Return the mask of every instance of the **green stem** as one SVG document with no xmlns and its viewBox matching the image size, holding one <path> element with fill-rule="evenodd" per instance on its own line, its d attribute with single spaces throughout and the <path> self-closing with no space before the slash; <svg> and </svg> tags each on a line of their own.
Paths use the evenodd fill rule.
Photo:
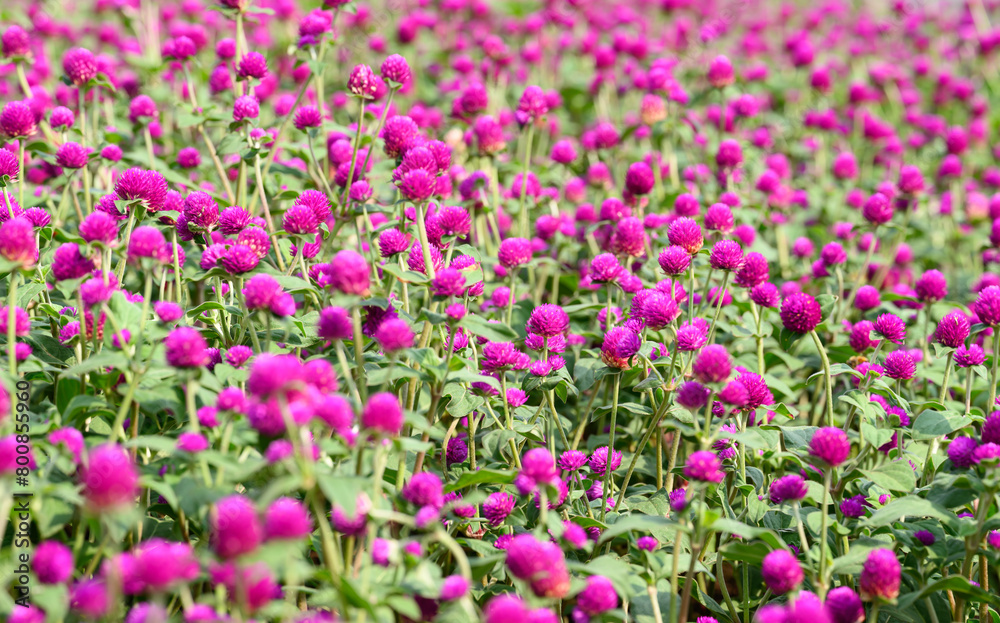
<svg viewBox="0 0 1000 623">
<path fill-rule="evenodd" d="M 821 526 L 819 534 L 820 542 L 820 558 L 818 568 L 818 589 L 821 599 L 825 597 L 827 586 L 827 581 L 825 575 L 828 541 L 827 531 L 829 518 L 828 511 L 828 502 L 830 494 L 832 475 L 832 468 L 824 471 L 824 489 L 822 505 Z"/>
<path fill-rule="evenodd" d="M 826 402 L 825 419 L 825 425 L 833 425 L 833 389 L 830 363 L 821 339 L 814 329 L 810 333 L 820 356 L 823 368 L 824 376 Z M 822 419 L 813 425 L 824 425 L 824 420 Z"/>
<path fill-rule="evenodd" d="M 611 469 L 614 447 L 621 377 L 621 372 L 617 372 L 614 376 L 612 394 L 612 406 L 608 450 L 604 477 L 602 503 L 600 515 L 602 523 L 605 521 L 608 500 L 611 492 L 612 482 Z"/>
<path fill-rule="evenodd" d="M 16 337 L 16 318 L 17 300 L 16 295 L 20 274 L 18 270 L 14 270 L 10 274 L 9 286 L 7 296 L 7 341 L 9 372 L 12 378 L 17 378 Z M 81 327 L 81 339 L 83 339 L 85 332 L 85 327 Z"/>
</svg>

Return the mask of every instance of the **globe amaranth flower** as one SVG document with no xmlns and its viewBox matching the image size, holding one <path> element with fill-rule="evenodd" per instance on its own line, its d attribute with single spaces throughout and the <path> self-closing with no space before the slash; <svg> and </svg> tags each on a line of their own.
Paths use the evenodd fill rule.
<svg viewBox="0 0 1000 623">
<path fill-rule="evenodd" d="M 593 281 L 597 283 L 610 283 L 616 281 L 625 274 L 626 270 L 619 262 L 617 258 L 611 253 L 602 253 L 592 259 L 590 265 L 590 276 Z"/>
<path fill-rule="evenodd" d="M 223 268 L 229 273 L 235 275 L 239 275 L 252 271 L 258 266 L 260 259 L 258 255 L 251 247 L 241 244 L 235 244 L 227 249 L 221 257 L 219 261 Z"/>
<path fill-rule="evenodd" d="M 34 264 L 38 255 L 38 249 L 34 229 L 31 222 L 23 216 L 18 216 L 5 222 L 0 227 L 0 255 L 9 261 L 17 263 L 26 268 Z M 66 272 L 62 268 L 58 273 L 54 261 L 53 272 L 58 280 L 60 272 Z M 82 261 L 77 263 L 81 268 L 90 261 L 80 258 Z M 61 258 L 57 249 L 56 259 L 65 262 L 67 258 Z M 77 245 L 70 243 L 66 243 L 76 249 Z M 75 255 L 79 256 L 78 248 Z"/>
<path fill-rule="evenodd" d="M 382 63 L 380 67 L 380 75 L 382 79 L 388 83 L 395 83 L 399 85 L 403 85 L 409 81 L 411 74 L 410 68 L 405 58 L 398 54 L 394 54 L 387 57 Z"/>
<path fill-rule="evenodd" d="M 531 242 L 523 238 L 507 238 L 501 242 L 498 252 L 498 258 L 500 265 L 507 269 L 512 269 L 527 264 L 531 261 L 533 253 Z"/>
<path fill-rule="evenodd" d="M 506 564 L 513 576 L 527 582 L 536 596 L 550 598 L 561 598 L 566 596 L 570 587 L 570 579 L 563 554 L 557 543 L 539 541 L 532 534 L 521 534 L 513 538 L 507 548 Z"/>
<path fill-rule="evenodd" d="M 936 538 L 932 532 L 925 530 L 919 530 L 914 533 L 914 538 L 923 545 L 927 547 L 931 546 L 936 542 Z"/>
<path fill-rule="evenodd" d="M 835 427 L 827 427 L 816 430 L 810 442 L 810 454 L 826 463 L 829 467 L 837 467 L 846 461 L 850 454 L 851 447 L 849 439 L 844 431 Z"/>
<path fill-rule="evenodd" d="M 452 268 L 445 268 L 436 274 L 431 284 L 432 291 L 435 296 L 444 297 L 460 297 L 465 290 L 466 282 L 465 275 L 459 270 Z"/>
<path fill-rule="evenodd" d="M 973 310 L 983 324 L 990 325 L 996 330 L 1000 325 L 1000 286 L 992 285 L 981 290 L 977 299 L 973 305 Z"/>
<path fill-rule="evenodd" d="M 418 472 L 412 476 L 409 482 L 403 487 L 401 494 L 403 498 L 418 507 L 429 506 L 440 509 L 444 504 L 443 484 L 437 475 L 429 472 Z"/>
<path fill-rule="evenodd" d="M 800 476 L 796 474 L 790 474 L 776 479 L 771 484 L 769 490 L 769 497 L 771 502 L 777 504 L 788 502 L 796 502 L 805 498 L 808 492 L 805 480 Z"/>
<path fill-rule="evenodd" d="M 251 51 L 244 55 L 240 60 L 237 67 L 237 73 L 238 77 L 245 80 L 250 79 L 261 80 L 268 74 L 267 61 L 262 53 Z"/>
<path fill-rule="evenodd" d="M 164 341 L 167 363 L 173 367 L 182 368 L 194 368 L 203 366 L 208 364 L 207 343 L 198 330 L 190 327 L 178 327 L 171 332 Z"/>
<path fill-rule="evenodd" d="M 483 503 L 482 508 L 484 516 L 493 526 L 497 526 L 501 524 L 512 511 L 515 505 L 516 501 L 515 497 L 511 494 L 506 492 L 496 492 L 490 494 Z"/>
<path fill-rule="evenodd" d="M 347 87 L 349 92 L 357 97 L 364 99 L 373 99 L 378 89 L 378 84 L 373 70 L 368 65 L 359 64 L 354 67 L 350 73 L 348 80 Z"/>
<path fill-rule="evenodd" d="M 703 384 L 724 383 L 730 376 L 732 369 L 731 359 L 725 347 L 718 345 L 711 345 L 704 348 L 695 360 L 692 369 L 695 378 Z"/>
<path fill-rule="evenodd" d="M 761 564 L 761 574 L 765 584 L 775 595 L 783 595 L 797 589 L 801 584 L 804 578 L 804 573 L 798 561 L 793 553 L 784 549 L 777 549 L 766 555 Z"/>
<path fill-rule="evenodd" d="M 665 328 L 671 324 L 680 314 L 681 310 L 677 303 L 674 299 L 667 295 L 655 292 L 644 299 L 642 303 L 641 316 L 648 328 L 654 330 L 660 330 Z"/>
<path fill-rule="evenodd" d="M 883 338 L 893 343 L 902 344 L 905 338 L 906 328 L 905 321 L 893 314 L 889 313 L 885 313 L 878 316 L 873 325 L 873 330 Z"/>
<path fill-rule="evenodd" d="M 602 346 L 601 353 L 602 361 L 611 368 L 628 369 L 632 367 L 632 359 L 638 352 L 641 347 L 642 341 L 638 334 L 630 329 L 623 327 L 615 327 L 606 334 Z"/>
<path fill-rule="evenodd" d="M 658 262 L 662 270 L 669 276 L 674 277 L 685 273 L 690 266 L 691 260 L 691 256 L 684 247 L 677 245 L 673 245 L 661 251 L 658 257 Z"/>
<path fill-rule="evenodd" d="M 97 62 L 92 52 L 84 48 L 72 48 L 66 52 L 63 58 L 63 68 L 66 75 L 74 85 L 80 86 L 88 82 L 96 76 L 98 71 Z"/>
<path fill-rule="evenodd" d="M 876 601 L 894 602 L 899 594 L 901 579 L 901 567 L 897 555 L 891 549 L 879 548 L 870 552 L 863 566 L 859 581 L 859 586 L 862 599 L 869 601 Z"/>
<path fill-rule="evenodd" d="M 139 474 L 128 452 L 116 444 L 108 443 L 91 449 L 79 471 L 79 479 L 82 485 L 82 495 L 86 499 L 88 506 L 99 511 L 111 510 L 133 504 L 138 491 Z"/>
<path fill-rule="evenodd" d="M 408 323 L 400 318 L 393 318 L 383 322 L 374 333 L 374 337 L 386 353 L 392 353 L 412 347 L 414 342 L 414 334 Z"/>
<path fill-rule="evenodd" d="M 608 465 L 608 446 L 603 446 L 594 450 L 588 460 L 589 466 L 592 472 L 603 477 L 606 472 Z M 622 453 L 619 451 L 613 451 L 610 463 L 612 473 L 620 467 L 622 459 Z"/>
<path fill-rule="evenodd" d="M 947 279 L 939 270 L 928 270 L 917 280 L 914 286 L 918 299 L 922 302 L 934 302 L 942 300 L 948 295 Z"/>
<path fill-rule="evenodd" d="M 685 465 L 683 472 L 685 477 L 691 480 L 716 483 L 721 482 L 724 477 L 721 460 L 711 451 L 696 451 L 689 456 Z"/>
<path fill-rule="evenodd" d="M 317 331 L 320 338 L 327 340 L 342 340 L 350 338 L 353 330 L 352 323 L 349 313 L 346 309 L 339 307 L 326 307 L 320 313 L 320 317 L 317 324 Z"/>
<path fill-rule="evenodd" d="M 862 214 L 866 221 L 876 226 L 885 224 L 892 220 L 894 209 L 892 202 L 883 193 L 875 193 L 866 199 L 862 208 Z"/>
<path fill-rule="evenodd" d="M 244 95 L 237 98 L 234 102 L 233 107 L 232 118 L 234 122 L 241 122 L 245 120 L 250 120 L 258 118 L 260 112 L 259 103 L 256 97 L 252 95 Z"/>
<path fill-rule="evenodd" d="M 594 575 L 587 578 L 587 583 L 585 587 L 577 596 L 577 607 L 580 611 L 589 616 L 597 616 L 602 613 L 617 607 L 619 599 L 613 584 L 608 578 L 598 575 Z"/>
<path fill-rule="evenodd" d="M 684 352 L 692 352 L 700 349 L 707 342 L 707 332 L 704 327 L 697 324 L 683 324 L 678 329 L 676 339 L 677 350 Z"/>
<path fill-rule="evenodd" d="M 353 250 L 345 249 L 336 254 L 330 263 L 329 277 L 334 288 L 346 294 L 365 296 L 368 292 L 370 285 L 370 271 L 367 262 L 363 256 Z"/>
<path fill-rule="evenodd" d="M 856 295 L 854 304 L 856 308 L 862 311 L 867 311 L 878 307 L 881 303 L 879 290 L 870 285 L 866 285 L 859 288 Z"/>
<path fill-rule="evenodd" d="M 957 366 L 961 368 L 966 368 L 981 365 L 985 362 L 985 354 L 982 348 L 978 344 L 974 344 L 966 348 L 964 345 L 957 348 L 954 359 Z"/>
<path fill-rule="evenodd" d="M 56 152 L 56 161 L 58 165 L 66 169 L 80 169 L 87 165 L 88 158 L 91 150 L 77 143 L 71 141 L 61 144 Z"/>
<path fill-rule="evenodd" d="M 722 88 L 733 83 L 735 79 L 733 67 L 729 59 L 724 55 L 718 55 L 710 62 L 707 73 L 707 78 L 710 84 L 716 88 Z"/>
<path fill-rule="evenodd" d="M 526 332 L 547 338 L 565 334 L 569 327 L 569 317 L 562 307 L 552 304 L 543 304 L 533 309 L 526 324 Z"/>
<path fill-rule="evenodd" d="M 616 253 L 636 258 L 644 256 L 648 239 L 643 222 L 638 218 L 629 216 L 621 219 L 617 224 L 610 242 L 610 249 Z"/>
<path fill-rule="evenodd" d="M 867 500 L 864 495 L 858 495 L 844 499 L 839 506 L 841 512 L 845 517 L 852 518 L 859 518 L 864 516 L 866 512 Z"/>
<path fill-rule="evenodd" d="M 0 113 L 0 131 L 9 138 L 14 139 L 20 139 L 33 135 L 36 129 L 36 123 L 34 115 L 30 107 L 24 102 L 16 101 L 6 103 Z"/>
<path fill-rule="evenodd" d="M 41 584 L 62 584 L 72 577 L 74 567 L 72 549 L 57 541 L 43 541 L 36 546 L 32 559 L 32 568 Z"/>
<path fill-rule="evenodd" d="M 252 501 L 239 494 L 225 497 L 217 501 L 209 513 L 210 527 L 210 543 L 215 553 L 222 558 L 231 559 L 254 551 L 264 540 L 264 530 Z"/>
<path fill-rule="evenodd" d="M 819 303 L 810 295 L 803 293 L 795 293 L 785 298 L 782 304 L 780 315 L 783 324 L 786 329 L 798 334 L 808 333 L 816 328 L 822 320 L 822 313 Z"/>
<path fill-rule="evenodd" d="M 719 241 L 712 247 L 710 255 L 710 264 L 712 268 L 716 270 L 731 271 L 737 270 L 742 266 L 743 260 L 743 254 L 740 245 L 734 241 L 725 239 Z"/>
<path fill-rule="evenodd" d="M 522 467 L 517 479 L 516 485 L 523 496 L 541 487 L 554 485 L 559 478 L 554 459 L 546 448 L 534 448 L 525 453 L 522 459 Z"/>
<path fill-rule="evenodd" d="M 766 282 L 753 287 L 750 292 L 750 298 L 756 304 L 766 308 L 776 308 L 780 303 L 780 293 L 775 285 L 769 282 Z"/>
<path fill-rule="evenodd" d="M 120 174 L 115 182 L 114 193 L 118 199 L 127 201 L 138 200 L 150 211 L 154 212 L 163 209 L 167 196 L 168 186 L 165 178 L 159 172 L 133 167 Z"/>
<path fill-rule="evenodd" d="M 875 348 L 878 344 L 878 340 L 872 339 L 871 334 L 874 329 L 873 322 L 866 320 L 862 320 L 853 325 L 851 328 L 848 341 L 851 347 L 855 352 L 860 354 L 865 352 L 870 349 Z"/>
<path fill-rule="evenodd" d="M 404 420 L 403 410 L 398 400 L 394 394 L 387 392 L 382 392 L 371 395 L 362 412 L 361 423 L 362 427 L 390 436 L 397 436 L 402 427 Z"/>
<path fill-rule="evenodd" d="M 916 362 L 908 351 L 894 351 L 887 356 L 885 362 L 885 372 L 888 377 L 899 380 L 908 380 L 912 379 L 916 371 Z"/>
<path fill-rule="evenodd" d="M 687 217 L 683 217 L 675 220 L 670 226 L 668 230 L 668 239 L 671 244 L 685 249 L 690 255 L 694 255 L 703 245 L 704 239 L 700 226 L 692 219 Z"/>
</svg>

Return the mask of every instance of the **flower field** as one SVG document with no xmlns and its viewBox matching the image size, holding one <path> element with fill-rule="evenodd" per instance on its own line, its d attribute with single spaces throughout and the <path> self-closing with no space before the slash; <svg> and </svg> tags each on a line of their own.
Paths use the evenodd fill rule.
<svg viewBox="0 0 1000 623">
<path fill-rule="evenodd" d="M 0 619 L 11 623 L 120 622 L 760 623 L 1000 623 L 1000 112 L 1000 2 L 620 0 L 220 0 L 13 0 L 0 9 Z"/>
</svg>

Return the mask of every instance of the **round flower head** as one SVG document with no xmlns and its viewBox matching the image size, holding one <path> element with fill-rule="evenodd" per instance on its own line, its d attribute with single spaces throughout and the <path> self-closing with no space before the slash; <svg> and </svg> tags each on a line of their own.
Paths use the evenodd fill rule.
<svg viewBox="0 0 1000 623">
<path fill-rule="evenodd" d="M 808 492 L 805 480 L 800 475 L 792 474 L 778 478 L 771 483 L 769 490 L 769 497 L 771 502 L 777 504 L 788 502 L 796 502 L 805 498 Z"/>
<path fill-rule="evenodd" d="M 398 318 L 384 320 L 374 334 L 375 339 L 379 342 L 385 352 L 390 353 L 413 347 L 414 335 L 408 323 L 402 319 Z"/>
<path fill-rule="evenodd" d="M 637 162 L 630 165 L 626 173 L 625 186 L 627 191 L 634 196 L 643 196 L 649 193 L 652 189 L 655 182 L 655 178 L 652 170 L 649 165 L 644 162 Z"/>
<path fill-rule="evenodd" d="M 441 508 L 444 503 L 443 484 L 438 476 L 429 472 L 419 472 L 414 474 L 408 483 L 403 487 L 401 494 L 403 498 L 418 507 L 431 506 L 435 508 Z"/>
<path fill-rule="evenodd" d="M 45 541 L 36 545 L 32 561 L 32 567 L 39 581 L 44 584 L 60 584 L 71 578 L 73 573 L 73 555 L 71 550 L 65 545 L 57 541 Z"/>
<path fill-rule="evenodd" d="M 967 437 L 956 437 L 949 443 L 947 451 L 948 456 L 954 466 L 960 468 L 965 469 L 971 467 L 975 462 L 974 455 L 978 445 L 977 440 Z"/>
<path fill-rule="evenodd" d="M 517 108 L 515 112 L 515 118 L 519 124 L 523 126 L 542 118 L 548 111 L 548 104 L 545 98 L 544 92 L 540 87 L 533 85 L 526 87 L 519 100 Z"/>
<path fill-rule="evenodd" d="M 236 244 L 227 249 L 220 259 L 221 266 L 229 273 L 235 275 L 243 274 L 254 270 L 259 264 L 260 258 L 256 251 L 249 246 L 242 244 Z"/>
<path fill-rule="evenodd" d="M 822 313 L 819 303 L 810 295 L 803 293 L 796 293 L 789 296 L 783 301 L 780 313 L 781 320 L 786 329 L 798 334 L 808 333 L 816 328 L 822 320 Z"/>
<path fill-rule="evenodd" d="M 88 82 L 96 76 L 98 71 L 97 62 L 92 52 L 83 48 L 72 48 L 66 52 L 63 58 L 63 68 L 66 75 L 74 85 L 79 86 Z"/>
<path fill-rule="evenodd" d="M 738 286 L 746 288 L 752 288 L 766 282 L 769 277 L 769 266 L 765 257 L 759 253 L 754 252 L 746 255 L 743 259 L 742 264 L 737 271 L 734 283 Z"/>
<path fill-rule="evenodd" d="M 674 221 L 670 226 L 668 230 L 668 239 L 671 244 L 685 249 L 690 255 L 694 255 L 703 246 L 703 235 L 700 227 L 694 220 L 687 217 L 682 217 Z"/>
<path fill-rule="evenodd" d="M 608 446 L 603 446 L 594 450 L 588 461 L 591 471 L 595 474 L 603 476 L 606 472 L 609 466 L 608 461 Z M 610 466 L 612 473 L 620 467 L 622 459 L 622 453 L 619 451 L 614 451 L 611 457 Z"/>
<path fill-rule="evenodd" d="M 692 367 L 692 371 L 696 379 L 705 384 L 718 383 L 724 383 L 729 377 L 731 373 L 731 362 L 729 354 L 722 345 L 711 345 L 704 348 L 695 361 Z"/>
<path fill-rule="evenodd" d="M 794 554 L 787 550 L 779 549 L 771 552 L 763 558 L 761 569 L 761 574 L 767 587 L 776 595 L 783 595 L 794 590 L 800 586 L 804 578 L 804 573 Z"/>
<path fill-rule="evenodd" d="M 611 368 L 628 369 L 632 366 L 632 359 L 638 352 L 641 347 L 642 341 L 638 334 L 626 327 L 614 327 L 605 336 L 601 351 L 602 361 Z"/>
<path fill-rule="evenodd" d="M 666 274 L 673 277 L 684 274 L 690 266 L 691 260 L 691 256 L 685 248 L 677 245 L 673 245 L 661 251 L 658 257 L 658 261 L 661 268 Z"/>
<path fill-rule="evenodd" d="M 516 501 L 515 497 L 511 494 L 506 492 L 496 492 L 489 495 L 483 503 L 482 508 L 484 516 L 493 526 L 497 526 L 501 524 L 512 511 L 515 505 Z"/>
<path fill-rule="evenodd" d="M 349 76 L 347 86 L 350 93 L 362 99 L 373 99 L 378 89 L 378 84 L 374 73 L 369 66 L 359 64 L 353 68 Z"/>
<path fill-rule="evenodd" d="M 887 313 L 879 315 L 873 324 L 873 330 L 883 338 L 891 342 L 899 344 L 904 342 L 906 329 L 905 322 L 900 318 L 893 314 Z"/>
<path fill-rule="evenodd" d="M 237 69 L 237 75 L 242 79 L 252 79 L 261 80 L 267 75 L 268 71 L 266 58 L 260 53 L 251 51 L 244 55 L 240 60 Z"/>
<path fill-rule="evenodd" d="M 878 307 L 881 303 L 879 290 L 869 284 L 858 288 L 855 300 L 855 307 L 862 311 L 867 311 Z"/>
<path fill-rule="evenodd" d="M 853 350 L 857 353 L 863 353 L 870 349 L 874 348 L 878 345 L 878 341 L 871 338 L 871 333 L 874 327 L 873 323 L 867 320 L 863 320 L 853 325 L 850 332 L 849 343 Z"/>
<path fill-rule="evenodd" d="M 285 212 L 282 225 L 286 232 L 300 235 L 315 234 L 318 230 L 319 224 L 312 209 L 304 205 L 294 205 Z"/>
<path fill-rule="evenodd" d="M 435 175 L 422 168 L 407 171 L 402 173 L 399 183 L 399 189 L 403 196 L 415 204 L 420 204 L 426 201 L 434 194 L 436 186 L 436 180 Z"/>
<path fill-rule="evenodd" d="M 912 379 L 916 371 L 916 363 L 909 352 L 900 350 L 890 353 L 886 358 L 884 367 L 887 376 L 894 379 L 901 380 L 908 380 Z"/>
<path fill-rule="evenodd" d="M 331 280 L 331 285 L 342 293 L 363 296 L 368 293 L 370 285 L 370 271 L 367 262 L 363 256 L 352 250 L 346 249 L 337 253 L 331 261 L 328 274 Z"/>
<path fill-rule="evenodd" d="M 166 179 L 158 172 L 145 170 L 138 168 L 130 168 L 119 175 L 116 181 L 114 192 L 120 200 L 139 200 L 148 210 L 153 212 L 163 209 L 167 196 L 168 189 Z"/>
<path fill-rule="evenodd" d="M 17 155 L 6 149 L 0 149 L 0 178 L 6 177 L 9 182 L 17 182 L 19 178 L 19 165 Z M 0 202 L 0 215 L 8 210 L 6 203 Z M 1 178 L 0 183 L 4 183 Z"/>
<path fill-rule="evenodd" d="M 260 110 L 258 101 L 256 97 L 252 95 L 244 95 L 239 97 L 234 101 L 232 117 L 234 122 L 240 122 L 246 120 L 250 120 L 258 118 Z"/>
<path fill-rule="evenodd" d="M 994 327 L 994 330 L 1000 326 L 1000 286 L 993 285 L 983 289 L 979 294 L 978 298 L 973 305 L 973 310 L 979 318 L 981 323 Z"/>
<path fill-rule="evenodd" d="M 171 332 L 164 341 L 167 363 L 173 367 L 182 368 L 197 368 L 208 364 L 209 358 L 206 341 L 196 329 L 189 327 L 178 327 Z"/>
<path fill-rule="evenodd" d="M 901 566 L 896 554 L 890 549 L 881 548 L 871 551 L 863 566 L 859 581 L 860 592 L 863 599 L 869 601 L 875 600 L 889 602 L 894 602 L 899 594 L 901 579 Z"/>
<path fill-rule="evenodd" d="M 380 66 L 380 74 L 382 79 L 388 83 L 395 83 L 402 85 L 408 82 L 410 78 L 411 72 L 410 68 L 405 58 L 397 54 L 393 54 L 386 58 Z"/>
<path fill-rule="evenodd" d="M 862 209 L 862 214 L 866 221 L 874 225 L 883 225 L 891 221 L 894 211 L 894 207 L 888 197 L 881 193 L 875 193 L 868 198 L 865 202 Z"/>
<path fill-rule="evenodd" d="M 66 169 L 79 169 L 84 167 L 87 163 L 90 150 L 77 143 L 69 141 L 63 144 L 59 147 L 56 153 L 56 161 L 58 165 Z"/>
<path fill-rule="evenodd" d="M 570 587 L 570 578 L 561 549 L 556 543 L 539 541 L 532 534 L 521 534 L 513 538 L 507 548 L 506 564 L 513 576 L 527 582 L 535 595 L 540 597 L 555 598 L 565 597 Z"/>
<path fill-rule="evenodd" d="M 729 59 L 724 55 L 719 55 L 711 61 L 708 69 L 707 76 L 709 83 L 716 88 L 722 88 L 733 83 L 735 79 L 733 67 Z"/>
<path fill-rule="evenodd" d="M 527 264 L 531 261 L 533 253 L 531 242 L 523 238 L 509 238 L 502 241 L 498 253 L 498 258 L 500 263 L 504 268 L 511 269 Z"/>
<path fill-rule="evenodd" d="M 313 128 L 319 128 L 322 124 L 322 116 L 318 109 L 314 106 L 303 106 L 296 111 L 294 118 L 294 125 L 298 130 L 303 131 Z"/>
<path fill-rule="evenodd" d="M 667 295 L 658 293 L 654 293 L 647 297 L 643 302 L 641 311 L 641 315 L 648 328 L 654 330 L 660 330 L 665 328 L 671 324 L 680 314 L 680 308 L 673 298 Z"/>
<path fill-rule="evenodd" d="M 827 427 L 816 430 L 810 442 L 810 454 L 823 461 L 831 467 L 837 467 L 846 461 L 850 454 L 851 449 L 850 442 L 843 430 L 835 427 Z"/>
<path fill-rule="evenodd" d="M 743 260 L 743 254 L 740 245 L 734 241 L 725 239 L 719 241 L 712 247 L 710 255 L 710 264 L 713 269 L 718 270 L 730 271 L 737 270 L 742 266 Z"/>
<path fill-rule="evenodd" d="M 177 164 L 182 168 L 187 169 L 193 169 L 198 167 L 201 162 L 201 157 L 199 151 L 194 147 L 186 147 L 179 150 L 176 157 Z"/>
<path fill-rule="evenodd" d="M 619 599 L 613 584 L 608 578 L 598 575 L 588 577 L 586 587 L 577 596 L 577 608 L 588 616 L 597 616 L 602 613 L 617 607 Z"/>
<path fill-rule="evenodd" d="M 551 304 L 544 304 L 532 310 L 526 325 L 526 332 L 547 338 L 565 334 L 569 327 L 569 316 L 560 306 Z"/>
<path fill-rule="evenodd" d="M 602 253 L 593 258 L 590 265 L 591 277 L 594 282 L 599 283 L 610 283 L 616 281 L 625 274 L 626 270 L 619 262 L 617 258 L 611 253 Z"/>
<path fill-rule="evenodd" d="M 721 460 L 711 451 L 696 451 L 689 456 L 683 471 L 685 477 L 691 480 L 716 483 L 721 482 L 724 477 Z"/>
<path fill-rule="evenodd" d="M 725 139 L 720 143 L 716 157 L 716 163 L 719 168 L 725 170 L 733 169 L 743 163 L 743 159 L 742 149 L 737 141 L 730 139 Z"/>
<path fill-rule="evenodd" d="M 147 95 L 139 95 L 130 102 L 129 111 L 129 119 L 134 123 L 149 119 L 150 120 L 156 118 L 158 111 L 155 101 Z"/>
<path fill-rule="evenodd" d="M 404 420 L 404 416 L 402 408 L 394 394 L 387 392 L 371 395 L 363 410 L 361 420 L 362 427 L 390 436 L 397 436 L 402 427 Z"/>
<path fill-rule="evenodd" d="M 0 132 L 10 138 L 14 139 L 18 139 L 30 136 L 36 131 L 36 124 L 34 116 L 31 109 L 26 103 L 19 101 L 13 101 L 5 104 L 0 114 Z"/>
<path fill-rule="evenodd" d="M 210 524 L 210 541 L 215 554 L 224 559 L 231 559 L 254 551 L 264 539 L 264 531 L 259 521 L 256 509 L 252 501 L 241 495 L 230 495 L 217 501 L 209 514 Z"/>
<path fill-rule="evenodd" d="M 460 575 L 451 575 L 444 579 L 441 586 L 440 599 L 443 601 L 454 601 L 462 598 L 468 593 L 470 586 L 470 582 Z"/>
<path fill-rule="evenodd" d="M 917 280 L 914 287 L 918 297 L 923 302 L 936 302 L 944 299 L 948 295 L 947 281 L 944 275 L 938 270 L 928 270 Z"/>
<path fill-rule="evenodd" d="M 10 25 L 4 32 L 0 40 L 0 49 L 5 57 L 10 58 L 20 56 L 26 56 L 31 53 L 30 42 L 30 38 L 27 31 L 19 25 Z"/>
<path fill-rule="evenodd" d="M 99 511 L 111 510 L 133 504 L 138 490 L 139 475 L 128 452 L 116 444 L 109 443 L 91 449 L 79 473 L 79 479 L 83 487 L 82 494 L 90 507 Z"/>
</svg>

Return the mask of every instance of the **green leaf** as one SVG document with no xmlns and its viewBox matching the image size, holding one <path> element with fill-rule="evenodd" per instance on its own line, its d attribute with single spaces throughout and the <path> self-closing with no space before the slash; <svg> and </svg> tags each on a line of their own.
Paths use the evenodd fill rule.
<svg viewBox="0 0 1000 623">
<path fill-rule="evenodd" d="M 446 486 L 445 491 L 447 493 L 465 488 L 474 485 L 487 483 L 500 485 L 512 483 L 516 475 L 515 472 L 508 470 L 498 470 L 484 468 L 474 472 L 470 471 L 465 473 L 456 481 Z"/>
<path fill-rule="evenodd" d="M 482 337 L 495 342 L 508 342 L 518 339 L 518 333 L 506 325 L 501 323 L 491 323 L 481 316 L 468 314 L 461 321 L 460 326 L 466 328 L 471 336 Z"/>
<path fill-rule="evenodd" d="M 875 512 L 871 517 L 864 521 L 865 525 L 872 527 L 880 527 L 890 525 L 905 518 L 913 519 L 926 517 L 936 519 L 950 526 L 954 526 L 958 522 L 955 514 L 944 508 L 927 500 L 915 495 L 910 495 L 899 499 L 891 501 L 889 504 Z"/>
<path fill-rule="evenodd" d="M 936 438 L 966 427 L 972 423 L 971 417 L 952 411 L 939 411 L 925 410 L 917 416 L 911 426 L 912 435 L 914 440 L 924 440 Z"/>
<path fill-rule="evenodd" d="M 912 492 L 916 485 L 916 474 L 907 462 L 898 461 L 884 464 L 874 469 L 868 470 L 861 470 L 864 475 L 874 483 L 892 492 Z"/>
<path fill-rule="evenodd" d="M 61 376 L 73 376 L 80 375 L 102 369 L 107 367 L 116 368 L 125 368 L 129 362 L 122 352 L 106 349 L 96 355 L 91 356 L 82 362 L 69 367 L 62 371 Z"/>
</svg>

